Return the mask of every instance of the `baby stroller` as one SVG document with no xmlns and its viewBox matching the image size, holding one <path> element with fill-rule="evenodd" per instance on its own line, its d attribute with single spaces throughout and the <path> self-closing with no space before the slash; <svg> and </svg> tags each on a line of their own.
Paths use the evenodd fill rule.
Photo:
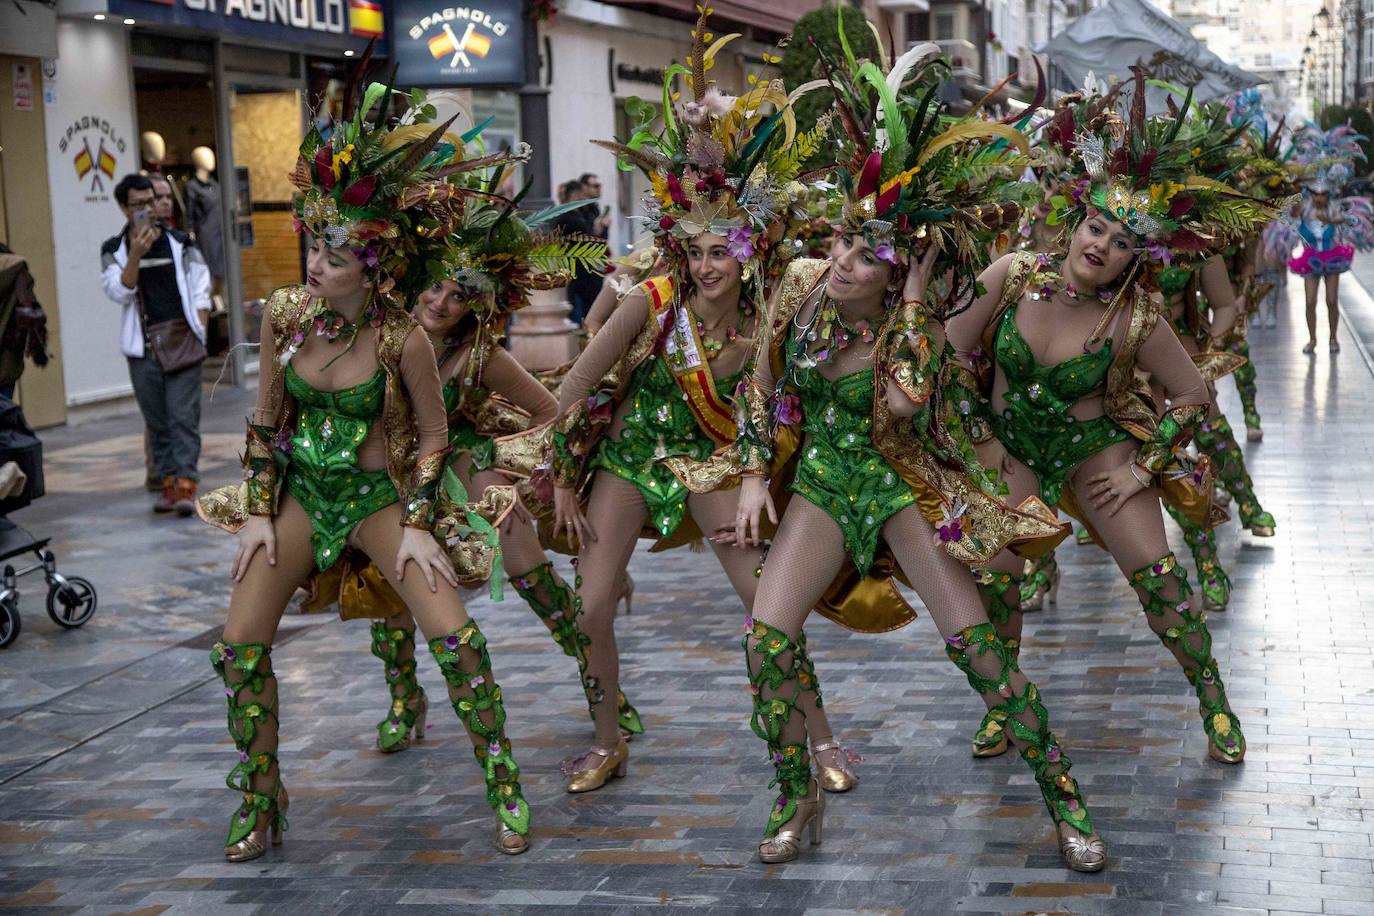
<svg viewBox="0 0 1374 916">
<path fill-rule="evenodd" d="M 16 582 L 19 577 L 41 570 L 48 584 L 47 613 L 60 628 L 80 627 L 92 617 L 97 607 L 97 594 L 90 582 L 80 577 L 65 577 L 57 572 L 55 557 L 47 548 L 51 538 L 37 538 L 8 518 L 8 514 L 24 507 L 44 494 L 41 443 L 28 425 L 19 406 L 0 395 L 0 470 L 13 461 L 26 477 L 20 492 L 0 498 L 0 563 L 5 563 L 0 581 L 0 648 L 6 647 L 17 638 L 21 627 Z M 31 552 L 38 562 L 18 570 L 6 561 Z M 0 474 L 0 478 L 14 480 L 10 474 Z"/>
</svg>

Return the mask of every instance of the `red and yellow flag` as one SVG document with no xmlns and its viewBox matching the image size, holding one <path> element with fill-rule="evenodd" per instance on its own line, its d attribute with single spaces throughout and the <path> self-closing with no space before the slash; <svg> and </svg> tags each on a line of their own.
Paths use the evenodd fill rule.
<svg viewBox="0 0 1374 916">
<path fill-rule="evenodd" d="M 458 50 L 449 32 L 442 32 L 427 41 L 429 51 L 434 59 L 440 59 L 450 55 Z"/>
<path fill-rule="evenodd" d="M 384 33 L 384 24 L 383 9 L 380 4 L 369 0 L 349 0 L 350 32 L 354 35 L 365 37 L 382 37 Z"/>
<path fill-rule="evenodd" d="M 113 179 L 117 163 L 113 155 L 106 151 L 102 141 L 98 153 L 99 169 L 109 177 Z"/>
<path fill-rule="evenodd" d="M 486 57 L 490 50 L 491 46 L 491 39 L 475 30 L 468 34 L 465 44 L 464 50 L 473 54 L 480 58 Z"/>
<path fill-rule="evenodd" d="M 79 178 L 84 178 L 94 167 L 91 155 L 88 147 L 84 147 L 74 156 L 74 166 Z"/>
</svg>

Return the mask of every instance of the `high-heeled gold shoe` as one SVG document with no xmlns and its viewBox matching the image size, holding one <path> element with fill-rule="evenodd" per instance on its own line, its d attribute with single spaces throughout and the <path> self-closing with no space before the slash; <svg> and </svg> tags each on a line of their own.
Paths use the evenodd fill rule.
<svg viewBox="0 0 1374 916">
<path fill-rule="evenodd" d="M 379 728 L 376 746 L 381 753 L 394 753 L 406 750 L 411 746 L 412 739 L 417 742 L 424 740 L 428 707 L 427 696 L 422 689 L 411 727 L 405 728 L 403 716 L 406 710 L 403 700 L 395 700 L 389 717 Z M 400 728 L 400 737 L 393 737 L 396 729 Z"/>
<path fill-rule="evenodd" d="M 284 786 L 279 784 L 274 804 L 267 810 L 265 822 L 255 827 L 246 837 L 234 844 L 224 847 L 225 861 L 237 863 L 253 860 L 265 854 L 268 848 L 268 838 L 270 832 L 270 845 L 276 847 L 281 845 L 289 799 Z"/>
<path fill-rule="evenodd" d="M 812 745 L 812 756 L 816 763 L 818 771 L 817 779 L 821 788 L 830 793 L 843 793 L 852 789 L 860 781 L 852 766 L 862 759 L 834 740 Z M 840 765 L 833 767 L 820 763 L 819 753 L 834 751 Z"/>
<path fill-rule="evenodd" d="M 1021 602 L 1020 608 L 1023 613 L 1043 610 L 1046 604 L 1053 606 L 1057 605 L 1057 595 L 1062 575 L 1060 569 L 1056 563 L 1051 569 L 1047 586 L 1039 590 L 1031 597 Z"/>
<path fill-rule="evenodd" d="M 507 855 L 519 855 L 529 850 L 529 842 L 527 837 L 518 833 L 503 823 L 499 823 L 494 843 L 496 849 L 500 852 Z"/>
<path fill-rule="evenodd" d="M 562 765 L 563 774 L 569 777 L 565 787 L 567 792 L 576 794 L 593 791 L 600 788 L 613 777 L 624 777 L 627 773 L 629 750 L 627 742 L 621 737 L 616 748 L 612 749 L 594 747 L 582 756 L 565 760 Z M 600 762 L 588 768 L 578 767 L 593 756 L 602 758 Z"/>
<path fill-rule="evenodd" d="M 1101 871 L 1107 863 L 1107 850 L 1104 842 L 1096 832 L 1086 836 L 1073 830 L 1067 838 L 1056 827 L 1059 849 L 1067 867 L 1075 871 L 1089 873 Z"/>
<path fill-rule="evenodd" d="M 759 844 L 758 855 L 760 862 L 771 864 L 787 863 L 800 857 L 801 835 L 810 826 L 810 841 L 812 846 L 819 846 L 822 841 L 822 834 L 825 800 L 818 782 L 811 780 L 815 788 L 808 799 L 798 801 L 794 818 L 801 817 L 798 830 L 782 830 Z"/>
</svg>

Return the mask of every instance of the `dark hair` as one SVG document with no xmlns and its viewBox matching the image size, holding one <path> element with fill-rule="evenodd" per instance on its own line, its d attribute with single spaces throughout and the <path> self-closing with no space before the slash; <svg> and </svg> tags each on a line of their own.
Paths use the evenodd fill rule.
<svg viewBox="0 0 1374 916">
<path fill-rule="evenodd" d="M 152 182 L 147 176 L 137 173 L 131 173 L 122 178 L 115 187 L 114 192 L 116 200 L 121 207 L 127 206 L 129 193 L 134 190 L 153 190 Z"/>
<path fill-rule="evenodd" d="M 578 185 L 585 185 L 589 180 L 599 178 L 595 173 L 583 173 L 577 180 Z"/>
</svg>

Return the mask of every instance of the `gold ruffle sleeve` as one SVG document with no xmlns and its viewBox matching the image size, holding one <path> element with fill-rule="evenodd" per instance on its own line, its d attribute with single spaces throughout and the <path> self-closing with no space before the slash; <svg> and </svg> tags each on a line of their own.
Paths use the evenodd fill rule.
<svg viewBox="0 0 1374 916">
<path fill-rule="evenodd" d="M 1192 360 L 1205 380 L 1212 383 L 1234 372 L 1246 364 L 1248 360 L 1238 354 L 1227 351 L 1222 351 L 1214 349 L 1192 355 Z"/>
</svg>

